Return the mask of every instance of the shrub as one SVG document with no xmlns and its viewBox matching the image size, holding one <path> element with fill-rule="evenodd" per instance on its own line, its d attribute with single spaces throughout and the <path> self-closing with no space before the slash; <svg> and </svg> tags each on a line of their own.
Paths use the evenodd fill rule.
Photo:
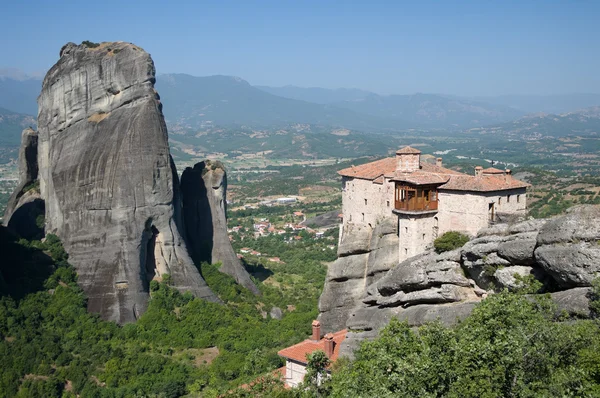
<svg viewBox="0 0 600 398">
<path fill-rule="evenodd" d="M 101 45 L 98 43 L 93 42 L 86 40 L 80 43 L 88 48 L 95 48 Z"/>
<path fill-rule="evenodd" d="M 469 241 L 469 236 L 459 232 L 455 231 L 450 231 L 445 233 L 439 237 L 434 241 L 434 247 L 436 252 L 440 253 L 453 250 L 462 247 L 465 243 Z"/>
</svg>

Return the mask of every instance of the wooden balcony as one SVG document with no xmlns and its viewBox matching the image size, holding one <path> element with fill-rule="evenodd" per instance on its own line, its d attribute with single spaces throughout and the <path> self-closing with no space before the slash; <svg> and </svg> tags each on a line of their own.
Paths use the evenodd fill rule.
<svg viewBox="0 0 600 398">
<path fill-rule="evenodd" d="M 437 192 L 435 187 L 427 187 L 429 186 L 418 187 L 407 185 L 403 185 L 397 184 L 395 191 L 395 203 L 394 210 L 397 212 L 422 213 L 427 212 L 437 212 L 438 206 Z"/>
</svg>

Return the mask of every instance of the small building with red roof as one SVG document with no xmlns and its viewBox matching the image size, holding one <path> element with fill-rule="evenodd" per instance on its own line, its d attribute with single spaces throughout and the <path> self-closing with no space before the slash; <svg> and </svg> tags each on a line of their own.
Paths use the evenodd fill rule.
<svg viewBox="0 0 600 398">
<path fill-rule="evenodd" d="M 302 382 L 306 373 L 306 369 L 308 362 L 307 355 L 319 350 L 324 352 L 332 363 L 336 361 L 339 356 L 340 349 L 340 345 L 346 339 L 347 330 L 343 330 L 333 333 L 329 333 L 321 338 L 321 326 L 319 321 L 316 320 L 312 322 L 312 337 L 290 347 L 280 350 L 277 354 L 286 360 L 284 381 L 286 386 L 291 387 L 295 387 Z"/>
<path fill-rule="evenodd" d="M 340 241 L 352 230 L 372 229 L 382 220 L 391 220 L 397 227 L 396 232 L 399 239 L 399 261 L 421 253 L 431 247 L 435 238 L 448 231 L 459 231 L 472 235 L 494 222 L 507 220 L 526 213 L 526 195 L 529 184 L 514 178 L 510 170 L 476 167 L 472 175 L 443 167 L 441 157 L 433 163 L 421 161 L 421 150 L 407 146 L 397 151 L 395 156 L 341 170 L 337 173 L 342 176 L 342 222 Z"/>
</svg>

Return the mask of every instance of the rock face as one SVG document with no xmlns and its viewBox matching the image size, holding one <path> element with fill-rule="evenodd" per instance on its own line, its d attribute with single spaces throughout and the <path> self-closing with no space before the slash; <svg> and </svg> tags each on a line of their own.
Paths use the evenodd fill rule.
<svg viewBox="0 0 600 398">
<path fill-rule="evenodd" d="M 600 206 L 580 206 L 570 209 L 569 214 L 551 220 L 542 227 L 537 238 L 537 247 L 535 251 L 535 257 L 540 266 L 563 288 L 590 286 L 592 279 L 600 273 Z"/>
<path fill-rule="evenodd" d="M 178 177 L 169 152 L 166 128 L 158 95 L 154 88 L 155 68 L 150 55 L 132 43 L 114 42 L 91 47 L 69 43 L 61 49 L 59 60 L 46 75 L 38 102 L 39 107 L 38 122 L 39 129 L 38 156 L 40 194 L 46 205 L 46 231 L 57 234 L 61 239 L 79 275 L 79 283 L 87 295 L 89 310 L 100 313 L 103 318 L 123 323 L 135 320 L 147 307 L 149 281 L 166 273 L 170 274 L 175 287 L 210 300 L 217 300 L 202 278 L 188 253 L 182 234 L 181 205 L 178 190 Z"/>
<path fill-rule="evenodd" d="M 38 148 L 38 133 L 31 129 L 25 129 L 22 134 L 22 140 L 19 155 L 19 184 L 9 199 L 4 216 L 4 225 L 15 232 L 19 235 L 28 239 L 39 239 L 43 234 L 43 225 L 39 225 L 40 216 L 44 216 L 44 202 L 41 198 L 39 190 L 38 175 L 38 164 L 37 160 Z"/>
<path fill-rule="evenodd" d="M 232 247 L 227 233 L 226 212 L 226 200 L 227 178 L 225 169 L 220 162 L 207 160 L 196 164 L 193 168 L 189 167 L 184 170 L 181 180 L 181 186 L 186 234 L 193 257 L 198 264 L 203 261 L 211 263 L 221 263 L 219 270 L 233 277 L 237 282 L 256 294 L 260 293 L 234 251 Z"/>
<path fill-rule="evenodd" d="M 337 331 L 343 329 L 350 313 L 361 301 L 369 284 L 376 281 L 387 271 L 396 265 L 398 261 L 398 238 L 396 234 L 396 227 L 391 223 L 384 222 L 375 225 L 374 229 L 368 228 L 349 231 L 341 242 L 338 248 L 338 259 L 329 265 L 324 290 L 319 300 L 320 320 L 325 333 Z"/>
<path fill-rule="evenodd" d="M 566 215 L 547 220 L 532 220 L 511 224 L 499 224 L 483 230 L 460 249 L 440 254 L 427 252 L 389 267 L 399 247 L 388 246 L 390 253 L 383 264 L 370 262 L 374 257 L 372 247 L 375 230 L 369 237 L 369 245 L 365 244 L 359 233 L 350 240 L 355 246 L 348 243 L 340 245 L 339 257 L 329 270 L 320 304 L 320 318 L 322 327 L 329 331 L 348 328 L 349 332 L 341 347 L 341 354 L 350 356 L 361 341 L 374 338 L 393 316 L 406 321 L 413 327 L 437 320 L 447 325 L 452 325 L 469 315 L 477 302 L 497 290 L 518 288 L 521 284 L 517 277 L 533 277 L 542 283 L 542 291 L 549 292 L 558 309 L 557 316 L 590 317 L 589 298 L 591 280 L 600 275 L 600 206 L 587 206 L 573 207 Z M 382 270 L 374 277 L 369 277 L 369 270 Z"/>
</svg>

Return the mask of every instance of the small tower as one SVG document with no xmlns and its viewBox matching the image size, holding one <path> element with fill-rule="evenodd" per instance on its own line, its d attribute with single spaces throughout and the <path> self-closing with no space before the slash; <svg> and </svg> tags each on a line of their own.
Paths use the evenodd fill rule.
<svg viewBox="0 0 600 398">
<path fill-rule="evenodd" d="M 396 157 L 397 163 L 396 170 L 402 172 L 412 172 L 416 171 L 420 169 L 420 157 L 421 151 L 408 146 L 396 151 Z"/>
</svg>

